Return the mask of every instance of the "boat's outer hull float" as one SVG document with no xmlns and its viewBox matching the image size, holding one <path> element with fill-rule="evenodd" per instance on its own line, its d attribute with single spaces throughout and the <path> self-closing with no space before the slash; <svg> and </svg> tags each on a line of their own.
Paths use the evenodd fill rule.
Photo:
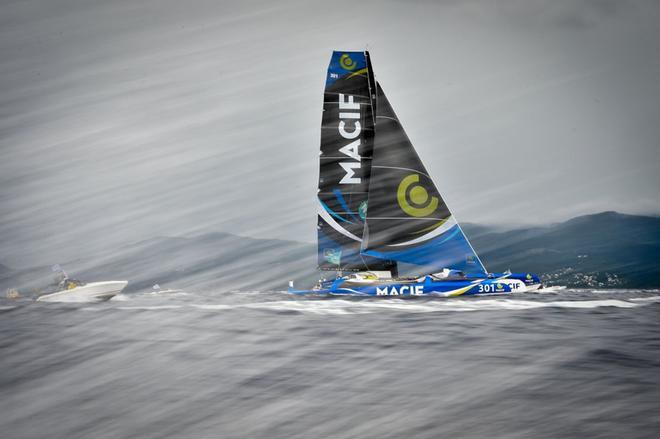
<svg viewBox="0 0 660 439">
<path fill-rule="evenodd" d="M 428 276 L 423 281 L 413 282 L 407 282 L 394 280 L 386 282 L 373 282 L 360 285 L 355 282 L 349 282 L 341 278 L 334 281 L 323 282 L 316 288 L 309 290 L 297 290 L 291 285 L 288 290 L 290 294 L 307 295 L 370 296 L 405 296 L 409 297 L 422 296 L 453 297 L 475 295 L 494 295 L 529 292 L 540 288 L 541 284 L 537 276 L 526 275 L 506 275 L 502 277 L 497 277 L 482 279 L 435 280 Z"/>
</svg>

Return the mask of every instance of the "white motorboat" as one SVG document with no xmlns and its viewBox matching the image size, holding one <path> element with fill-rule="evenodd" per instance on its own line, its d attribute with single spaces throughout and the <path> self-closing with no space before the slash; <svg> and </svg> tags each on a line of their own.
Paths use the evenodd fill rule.
<svg viewBox="0 0 660 439">
<path fill-rule="evenodd" d="M 69 283 L 69 288 L 49 294 L 43 295 L 37 298 L 37 301 L 54 302 L 98 302 L 108 300 L 122 291 L 128 283 L 128 281 L 105 281 L 103 282 L 94 282 L 83 284 L 77 284 L 71 288 Z"/>
</svg>

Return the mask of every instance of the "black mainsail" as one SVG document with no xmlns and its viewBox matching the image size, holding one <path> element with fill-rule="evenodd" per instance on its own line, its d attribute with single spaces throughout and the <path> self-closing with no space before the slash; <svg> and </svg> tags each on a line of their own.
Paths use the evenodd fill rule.
<svg viewBox="0 0 660 439">
<path fill-rule="evenodd" d="M 391 270 L 393 262 L 364 255 L 360 251 L 366 213 L 373 144 L 375 116 L 372 103 L 373 73 L 369 72 L 367 54 L 363 52 L 333 52 L 326 79 L 321 135 L 320 168 L 318 192 L 318 263 L 321 270 Z"/>
<path fill-rule="evenodd" d="M 423 267 L 422 271 L 433 272 L 445 268 L 457 269 L 470 273 L 485 274 L 486 270 L 440 194 L 415 150 L 381 87 L 377 84 L 375 133 L 370 181 L 368 193 L 368 210 L 362 246 L 363 255 L 413 264 Z"/>
</svg>

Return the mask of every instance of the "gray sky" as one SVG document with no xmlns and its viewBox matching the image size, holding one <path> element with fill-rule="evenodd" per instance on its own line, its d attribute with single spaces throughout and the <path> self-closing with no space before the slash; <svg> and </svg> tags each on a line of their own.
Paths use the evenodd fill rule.
<svg viewBox="0 0 660 439">
<path fill-rule="evenodd" d="M 28 0 L 1 2 L 0 21 L 0 263 L 17 266 L 59 262 L 75 256 L 111 252 L 118 245 L 162 235 L 182 235 L 218 231 L 254 236 L 314 241 L 318 152 L 323 85 L 331 51 L 370 49 L 377 76 L 420 155 L 455 215 L 462 221 L 509 224 L 553 222 L 601 210 L 656 214 L 660 212 L 660 3 L 653 1 L 598 0 L 418 1 L 306 1 Z"/>
</svg>

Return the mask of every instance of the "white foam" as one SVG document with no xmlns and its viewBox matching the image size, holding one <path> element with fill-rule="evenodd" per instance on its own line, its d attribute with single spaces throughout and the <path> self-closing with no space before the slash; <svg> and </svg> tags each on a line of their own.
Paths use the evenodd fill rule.
<svg viewBox="0 0 660 439">
<path fill-rule="evenodd" d="M 564 291 L 568 288 L 565 286 L 555 285 L 557 286 L 550 286 L 539 289 L 535 291 L 527 291 L 521 294 L 536 294 L 555 293 L 560 291 Z"/>
<path fill-rule="evenodd" d="M 596 300 L 574 301 L 564 301 L 548 302 L 549 306 L 568 308 L 589 308 L 608 307 L 629 308 L 633 308 L 637 306 L 636 304 L 628 302 L 629 301 L 610 299 L 612 300 Z"/>
<path fill-rule="evenodd" d="M 600 294 L 633 293 L 657 293 L 659 290 L 630 289 L 620 288 L 613 288 L 611 289 L 605 289 L 583 290 L 577 290 L 577 291 L 590 293 L 593 294 Z"/>
<path fill-rule="evenodd" d="M 336 315 L 349 314 L 355 314 L 360 313 L 359 310 L 351 310 L 350 301 L 340 300 L 329 300 L 325 301 L 278 301 L 248 304 L 243 306 L 251 309 L 261 309 L 281 311 L 293 311 L 327 315 L 328 314 Z"/>
<path fill-rule="evenodd" d="M 413 301 L 391 300 L 381 302 L 365 301 L 330 300 L 324 301 L 287 301 L 269 302 L 245 305 L 245 307 L 256 309 L 286 310 L 317 314 L 365 314 L 386 311 L 418 313 L 437 312 L 456 312 L 494 310 L 526 310 L 555 307 L 560 308 L 589 309 L 602 307 L 633 308 L 640 305 L 622 300 L 551 301 L 547 302 L 523 300 L 504 299 L 490 300 L 471 300 L 449 299 L 422 303 L 414 303 Z"/>
<path fill-rule="evenodd" d="M 635 298 L 628 300 L 613 299 L 593 300 L 563 300 L 551 301 L 527 300 L 520 298 L 454 298 L 419 301 L 389 298 L 385 299 L 380 298 L 360 300 L 349 300 L 341 298 L 322 300 L 299 299 L 295 300 L 280 300 L 260 302 L 229 304 L 200 303 L 202 304 L 187 303 L 178 305 L 151 305 L 119 306 L 115 309 L 130 310 L 164 310 L 186 308 L 194 308 L 203 310 L 224 312 L 236 309 L 246 309 L 272 311 L 290 311 L 308 314 L 325 315 L 338 315 L 367 314 L 389 312 L 423 313 L 440 312 L 457 312 L 511 310 L 530 310 L 547 308 L 590 309 L 603 307 L 626 308 L 633 308 L 647 305 L 653 303 L 660 302 L 660 296 Z M 85 308 L 93 310 L 108 309 L 103 307 Z"/>
<path fill-rule="evenodd" d="M 116 309 L 129 310 L 152 310 L 173 309 L 179 309 L 184 307 L 180 305 L 161 305 L 159 306 L 124 306 L 116 307 Z"/>
<path fill-rule="evenodd" d="M 594 294 L 618 294 L 623 293 L 630 292 L 629 290 L 613 289 L 595 289 L 597 290 L 592 290 L 588 291 L 589 293 Z"/>
<path fill-rule="evenodd" d="M 631 301 L 645 303 L 656 303 L 660 302 L 660 296 L 652 296 L 648 297 L 634 298 L 628 299 Z"/>
<path fill-rule="evenodd" d="M 586 309 L 604 307 L 633 308 L 640 305 L 622 300 L 553 301 L 547 302 L 505 299 L 489 300 L 468 300 L 454 299 L 433 301 L 422 303 L 416 303 L 412 301 L 391 299 L 384 301 L 353 301 L 338 299 L 336 300 L 326 300 L 276 301 L 235 305 L 190 305 L 196 308 L 210 310 L 227 310 L 241 308 L 280 311 L 291 311 L 311 314 L 328 315 L 368 314 L 382 312 L 399 312 L 418 313 L 441 312 L 459 312 L 493 310 L 524 310 L 554 307 L 565 308 Z"/>
<path fill-rule="evenodd" d="M 232 309 L 237 307 L 240 305 L 227 305 L 219 304 L 211 305 L 213 304 L 199 305 L 193 304 L 192 307 L 200 309 L 211 310 L 221 310 Z"/>
</svg>

